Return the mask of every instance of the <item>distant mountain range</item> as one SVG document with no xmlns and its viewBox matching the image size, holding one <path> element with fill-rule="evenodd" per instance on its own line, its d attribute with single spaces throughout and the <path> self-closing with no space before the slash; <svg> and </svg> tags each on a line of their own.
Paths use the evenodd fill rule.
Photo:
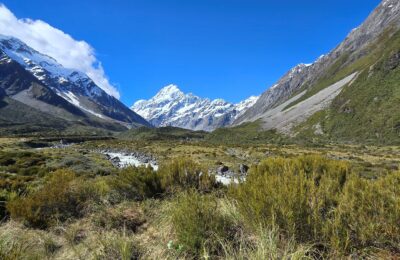
<svg viewBox="0 0 400 260">
<path fill-rule="evenodd" d="M 149 100 L 139 100 L 130 108 L 156 127 L 171 126 L 194 130 L 198 130 L 211 131 L 221 127 L 228 126 L 240 116 L 257 101 L 258 97 L 253 96 L 237 104 L 233 104 L 221 99 L 211 100 L 207 98 L 201 98 L 190 93 L 188 94 L 183 93 L 176 85 L 170 85 L 161 89 L 154 97 Z"/>
<path fill-rule="evenodd" d="M 252 97 L 235 105 L 220 99 L 212 100 L 184 93 L 174 85 L 166 86 L 150 100 L 139 100 L 130 109 L 100 88 L 87 76 L 80 72 L 64 68 L 52 58 L 37 52 L 19 40 L 8 36 L 0 36 L 0 133 L 22 133 L 54 131 L 58 132 L 81 131 L 95 131 L 102 129 L 108 131 L 120 131 L 141 126 L 155 127 L 170 126 L 196 130 L 212 131 L 218 128 L 241 126 L 245 123 L 258 124 L 258 128 L 254 133 L 271 130 L 279 135 L 304 140 L 320 139 L 344 142 L 359 142 L 392 143 L 400 141 L 400 0 L 383 0 L 362 25 L 351 31 L 344 41 L 329 53 L 320 57 L 313 64 L 300 64 L 290 70 L 259 97 Z"/>
<path fill-rule="evenodd" d="M 65 68 L 52 58 L 38 52 L 16 38 L 0 35 L 0 87 L 2 94 L 2 106 L 0 106 L 0 119 L 3 124 L 2 130 L 9 126 L 9 131 L 20 132 L 29 132 L 33 129 L 44 130 L 62 130 L 75 125 L 113 130 L 120 130 L 142 125 L 151 126 L 147 121 L 135 113 L 115 98 L 109 95 L 95 84 L 88 76 L 81 72 Z M 34 113 L 36 116 L 16 117 L 17 114 L 24 114 L 28 115 Z"/>
</svg>

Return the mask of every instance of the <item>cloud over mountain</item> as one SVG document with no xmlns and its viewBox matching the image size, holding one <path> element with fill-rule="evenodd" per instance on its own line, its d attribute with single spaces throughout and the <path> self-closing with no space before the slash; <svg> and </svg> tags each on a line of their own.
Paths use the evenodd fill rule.
<svg viewBox="0 0 400 260">
<path fill-rule="evenodd" d="M 71 36 L 41 20 L 23 19 L 19 19 L 4 5 L 0 3 L 0 34 L 12 36 L 18 38 L 40 52 L 50 56 L 54 58 L 65 67 L 81 71 L 85 73 L 100 87 L 109 94 L 117 98 L 121 97 L 118 90 L 110 83 L 105 73 L 100 61 L 96 58 L 94 49 L 89 44 L 84 41 L 78 41 L 72 38 Z"/>
</svg>

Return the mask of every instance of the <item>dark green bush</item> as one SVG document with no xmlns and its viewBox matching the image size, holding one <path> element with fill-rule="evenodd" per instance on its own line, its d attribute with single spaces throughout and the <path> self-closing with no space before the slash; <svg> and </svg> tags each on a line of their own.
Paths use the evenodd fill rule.
<svg viewBox="0 0 400 260">
<path fill-rule="evenodd" d="M 43 176 L 49 172 L 46 166 L 46 158 L 42 155 L 38 153 L 33 152 L 19 151 L 7 152 L 9 151 L 0 151 L 0 172 L 3 174 L 0 177 L 0 189 L 5 189 L 8 191 L 12 191 L 16 192 L 20 194 L 24 192 L 26 188 L 30 183 L 38 178 Z"/>
<path fill-rule="evenodd" d="M 0 152 L 0 166 L 8 166 L 17 164 L 17 165 L 25 167 L 42 165 L 45 161 L 44 157 L 38 153 L 30 152 L 22 151 L 24 152 L 6 152 L 2 151 L 4 152 Z"/>
<path fill-rule="evenodd" d="M 1 158 L 0 159 L 0 166 L 7 166 L 14 165 L 16 162 L 16 160 L 12 158 L 7 157 L 3 157 Z"/>
</svg>

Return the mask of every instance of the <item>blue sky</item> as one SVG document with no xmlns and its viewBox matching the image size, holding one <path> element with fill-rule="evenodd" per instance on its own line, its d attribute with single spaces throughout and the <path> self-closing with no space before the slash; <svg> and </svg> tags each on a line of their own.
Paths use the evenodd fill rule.
<svg viewBox="0 0 400 260">
<path fill-rule="evenodd" d="M 80 40 L 88 42 L 96 51 L 96 57 L 100 60 L 111 83 L 117 86 L 123 102 L 130 106 L 135 100 L 151 98 L 161 87 L 172 83 L 177 84 L 184 92 L 191 92 L 202 97 L 223 98 L 232 102 L 237 102 L 251 95 L 259 95 L 273 84 L 290 68 L 301 62 L 310 63 L 323 54 L 328 52 L 344 39 L 349 31 L 360 24 L 379 3 L 379 0 L 288 0 L 284 1 L 232 0 L 85 0 L 54 1 L 46 0 L 27 1 L 23 0 L 0 0 L 19 18 L 40 19 Z"/>
</svg>

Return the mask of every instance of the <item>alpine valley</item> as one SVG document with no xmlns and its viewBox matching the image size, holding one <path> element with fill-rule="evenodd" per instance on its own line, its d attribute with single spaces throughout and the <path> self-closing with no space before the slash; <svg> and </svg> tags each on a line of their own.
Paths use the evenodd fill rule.
<svg viewBox="0 0 400 260">
<path fill-rule="evenodd" d="M 148 101 L 139 100 L 131 108 L 155 126 L 172 126 L 190 129 L 211 131 L 219 129 L 210 136 L 215 140 L 250 142 L 256 140 L 272 141 L 277 139 L 298 140 L 309 142 L 345 142 L 384 143 L 391 144 L 400 142 L 400 87 L 399 83 L 400 67 L 400 0 L 386 0 L 381 3 L 359 27 L 352 30 L 345 40 L 329 53 L 322 56 L 312 64 L 300 64 L 290 70 L 259 97 L 252 97 L 238 104 L 231 104 L 222 100 L 214 100 L 202 99 L 192 94 L 185 95 L 174 85 L 165 87 L 154 97 Z M 229 128 L 217 129 L 223 127 Z"/>
<path fill-rule="evenodd" d="M 96 71 L 97 61 L 93 50 L 79 49 L 77 56 L 72 54 L 82 43 L 41 20 L 19 19 L 0 3 L 0 260 L 155 259 L 265 260 L 300 259 L 400 259 L 400 0 L 383 0 L 359 27 L 353 29 L 341 43 L 311 64 L 300 64 L 290 69 L 259 96 L 245 89 L 253 79 L 264 81 L 268 75 L 259 61 L 267 61 L 257 51 L 278 49 L 276 65 L 289 57 L 295 59 L 287 46 L 308 44 L 306 38 L 322 48 L 314 51 L 326 51 L 325 39 L 311 38 L 301 30 L 286 28 L 289 23 L 296 23 L 296 28 L 328 30 L 323 22 L 317 25 L 312 20 L 300 21 L 295 13 L 305 17 L 311 12 L 321 14 L 320 8 L 339 6 L 331 30 L 347 22 L 348 17 L 367 16 L 372 1 L 230 1 L 95 1 L 28 1 L 2 0 L 11 2 L 18 12 L 36 15 L 45 13 L 76 35 L 84 34 L 99 45 L 108 71 L 113 78 L 117 75 L 136 87 L 122 86 L 135 94 L 149 95 L 149 89 L 141 86 L 179 76 L 178 82 L 193 84 L 192 77 L 200 77 L 205 83 L 231 73 L 231 62 L 243 82 L 234 80 L 241 88 L 221 86 L 221 93 L 250 97 L 238 103 L 229 103 L 229 96 L 214 100 L 181 91 L 174 83 L 163 88 L 149 100 L 129 101 L 130 108 L 116 98 L 119 92 L 110 85 L 103 71 Z M 274 31 L 285 37 L 271 38 L 271 23 Z M 89 69 L 82 65 L 80 60 L 89 60 Z M 265 34 L 268 46 L 258 37 Z M 217 96 L 213 88 L 210 96 Z"/>
<path fill-rule="evenodd" d="M 395 0 L 385 0 L 374 10 L 362 25 L 351 31 L 344 41 L 329 53 L 322 56 L 312 64 L 301 64 L 293 68 L 259 97 L 253 96 L 237 104 L 233 104 L 220 99 L 212 100 L 199 97 L 191 93 L 185 95 L 176 85 L 170 85 L 163 88 L 150 100 L 138 100 L 130 109 L 100 88 L 84 73 L 65 68 L 52 58 L 36 51 L 17 39 L 9 36 L 0 36 L 0 84 L 2 92 L 2 103 L 0 117 L 2 123 L 1 132 L 19 134 L 37 132 L 78 130 L 87 133 L 96 130 L 119 131 L 140 126 L 153 127 L 171 126 L 192 130 L 216 131 L 212 138 L 227 137 L 237 140 L 236 132 L 244 126 L 248 129 L 250 123 L 253 127 L 252 132 L 248 137 L 252 140 L 269 133 L 266 141 L 277 139 L 318 141 L 390 143 L 400 141 L 400 99 L 398 82 L 400 58 L 400 2 Z M 247 135 L 238 134 L 242 139 Z"/>
</svg>

